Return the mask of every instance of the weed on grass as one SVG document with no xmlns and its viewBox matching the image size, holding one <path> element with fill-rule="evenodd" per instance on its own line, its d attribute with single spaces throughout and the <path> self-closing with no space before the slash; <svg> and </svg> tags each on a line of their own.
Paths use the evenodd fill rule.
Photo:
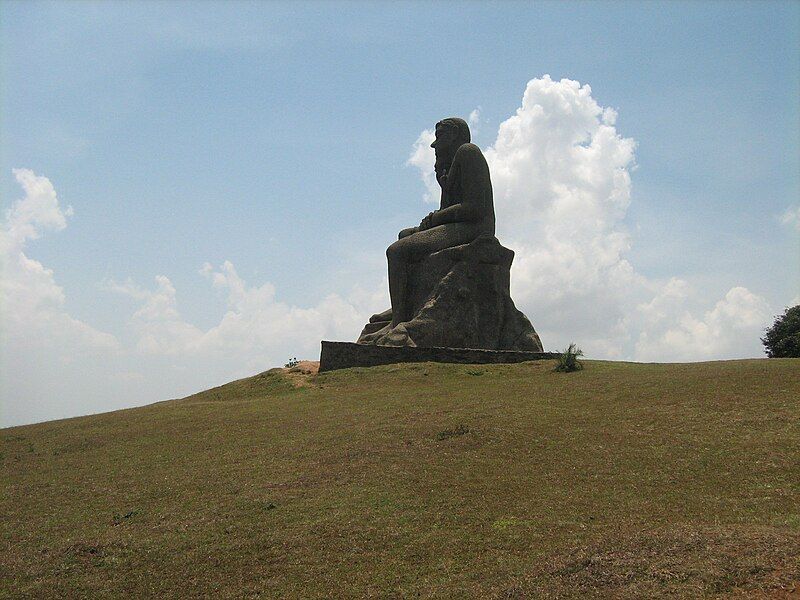
<svg viewBox="0 0 800 600">
<path fill-rule="evenodd" d="M 457 427 L 453 429 L 447 429 L 440 432 L 436 435 L 436 440 L 441 441 L 450 438 L 463 435 L 470 433 L 470 428 L 462 424 Z"/>
<path fill-rule="evenodd" d="M 558 356 L 557 363 L 553 370 L 556 372 L 572 372 L 580 370 L 583 368 L 582 363 L 577 359 L 584 354 L 581 349 L 574 343 L 570 343 L 568 347 Z"/>
<path fill-rule="evenodd" d="M 118 513 L 114 513 L 112 519 L 113 525 L 117 526 L 121 524 L 125 521 L 131 519 L 138 514 L 139 514 L 139 510 L 132 510 L 124 514 Z"/>
</svg>

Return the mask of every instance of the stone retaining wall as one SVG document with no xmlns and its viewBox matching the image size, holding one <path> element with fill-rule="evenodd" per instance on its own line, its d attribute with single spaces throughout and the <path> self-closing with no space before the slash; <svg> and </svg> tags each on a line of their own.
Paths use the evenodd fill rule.
<svg viewBox="0 0 800 600">
<path fill-rule="evenodd" d="M 434 362 L 472 364 L 490 364 L 511 363 L 558 358 L 559 354 L 550 352 L 507 351 L 459 348 L 421 347 L 400 347 L 373 345 L 343 342 L 322 341 L 319 372 L 354 367 L 367 367 L 388 364 L 414 362 Z"/>
</svg>

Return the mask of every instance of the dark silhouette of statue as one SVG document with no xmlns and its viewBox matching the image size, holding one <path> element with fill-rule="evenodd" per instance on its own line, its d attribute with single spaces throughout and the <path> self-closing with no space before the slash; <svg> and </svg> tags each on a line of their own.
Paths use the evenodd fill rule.
<svg viewBox="0 0 800 600">
<path fill-rule="evenodd" d="M 472 143 L 468 124 L 461 118 L 448 118 L 436 123 L 434 143 L 436 178 L 442 189 L 440 208 L 426 216 L 418 226 L 402 230 L 387 252 L 391 309 L 373 316 L 358 339 L 359 343 L 386 345 L 450 347 L 542 351 L 541 342 L 527 318 L 515 308 L 509 293 L 509 276 L 513 252 L 501 246 L 495 236 L 495 219 L 491 181 L 488 165 L 480 149 Z"/>
<path fill-rule="evenodd" d="M 442 188 L 440 209 L 431 213 L 423 219 L 419 226 L 400 231 L 399 240 L 387 248 L 390 294 L 392 306 L 392 324 L 396 325 L 409 319 L 406 297 L 407 265 L 437 251 L 471 242 L 482 234 L 495 235 L 495 219 L 490 178 L 488 166 L 480 149 L 470 142 L 470 133 L 467 123 L 459 118 L 448 118 L 437 123 L 435 132 L 436 137 L 431 146 L 435 149 L 436 161 L 435 167 L 437 180 Z"/>
</svg>

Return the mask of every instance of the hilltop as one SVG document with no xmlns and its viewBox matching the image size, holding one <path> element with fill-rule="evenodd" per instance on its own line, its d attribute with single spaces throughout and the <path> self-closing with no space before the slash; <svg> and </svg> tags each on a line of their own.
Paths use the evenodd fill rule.
<svg viewBox="0 0 800 600">
<path fill-rule="evenodd" d="M 276 369 L 182 399 L 128 410 L 2 430 L 2 597 L 281 597 L 502 597 L 777 597 L 800 592 L 800 359 L 767 359 L 687 364 L 644 364 L 586 361 L 583 372 L 552 373 L 552 361 L 506 365 L 412 364 L 318 373 Z"/>
</svg>

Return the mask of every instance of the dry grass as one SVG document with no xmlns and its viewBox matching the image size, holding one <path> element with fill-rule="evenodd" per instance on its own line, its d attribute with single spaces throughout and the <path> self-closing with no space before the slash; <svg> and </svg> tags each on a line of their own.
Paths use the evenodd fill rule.
<svg viewBox="0 0 800 600">
<path fill-rule="evenodd" d="M 637 364 L 585 361 L 584 371 L 568 374 L 552 373 L 553 362 L 487 366 L 425 364 L 356 369 L 320 374 L 277 369 L 186 398 L 131 410 L 2 430 L 0 597 L 210 597 L 223 598 L 404 597 L 595 598 L 798 597 L 800 575 L 800 359 L 772 359 L 680 365 Z"/>
</svg>

